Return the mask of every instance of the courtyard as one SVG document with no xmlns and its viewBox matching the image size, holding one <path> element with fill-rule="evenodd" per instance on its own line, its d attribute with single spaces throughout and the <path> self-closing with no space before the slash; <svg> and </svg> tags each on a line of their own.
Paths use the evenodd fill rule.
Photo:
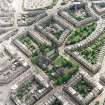
<svg viewBox="0 0 105 105">
<path fill-rule="evenodd" d="M 91 23 L 85 26 L 81 26 L 81 27 L 72 32 L 71 33 L 67 38 L 66 42 L 65 43 L 66 45 L 70 45 L 75 44 L 85 39 L 90 35 L 91 35 L 91 33 L 95 30 L 96 26 L 96 25 L 95 21 L 94 23 Z"/>
</svg>

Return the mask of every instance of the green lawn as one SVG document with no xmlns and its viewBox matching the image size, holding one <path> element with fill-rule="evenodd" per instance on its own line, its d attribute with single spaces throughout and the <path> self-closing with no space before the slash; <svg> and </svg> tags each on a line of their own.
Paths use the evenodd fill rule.
<svg viewBox="0 0 105 105">
<path fill-rule="evenodd" d="M 73 60 L 69 60 L 69 61 L 62 57 L 63 56 L 59 56 L 54 60 L 53 64 L 53 68 L 52 69 L 48 71 L 49 78 L 54 81 L 54 84 L 57 85 L 61 85 L 67 82 L 72 76 L 76 74 L 79 68 L 78 64 L 74 61 Z"/>
<path fill-rule="evenodd" d="M 34 44 L 37 44 L 33 38 L 31 36 L 27 35 L 25 36 L 24 36 L 20 38 L 19 37 L 19 41 L 25 45 L 30 51 L 34 52 L 35 49 Z"/>
<path fill-rule="evenodd" d="M 81 56 L 88 61 L 92 63 L 90 64 L 96 64 L 97 58 L 99 54 L 101 49 L 102 49 L 102 47 L 105 43 L 105 36 L 103 37 L 102 37 L 95 41 L 96 42 L 87 48 L 83 49 L 79 51 Z"/>
<path fill-rule="evenodd" d="M 67 60 L 61 56 L 56 56 L 58 57 L 54 58 L 51 64 L 52 66 L 52 68 L 47 67 L 49 68 L 46 70 L 42 70 L 49 76 L 50 80 L 53 80 L 55 85 L 61 85 L 67 82 L 72 76 L 76 74 L 79 69 L 79 65 L 73 60 Z M 31 59 L 33 64 L 37 64 L 38 65 L 40 55 L 37 51 L 36 53 L 33 53 L 32 58 L 33 59 Z"/>
<path fill-rule="evenodd" d="M 83 26 L 77 29 L 70 34 L 65 43 L 67 45 L 71 45 L 81 41 L 84 39 L 87 39 L 85 38 L 89 36 L 90 34 L 91 36 L 91 33 L 95 30 L 96 26 L 96 25 L 95 21 L 94 23 L 91 23 L 85 26 Z"/>
<path fill-rule="evenodd" d="M 44 44 L 40 46 L 39 47 L 40 52 L 45 53 L 45 54 L 52 50 L 53 48 L 51 46 Z"/>
<path fill-rule="evenodd" d="M 31 62 L 34 64 L 38 64 L 39 58 L 39 52 L 35 51 L 37 52 L 32 53 Z"/>
<path fill-rule="evenodd" d="M 87 96 L 93 89 L 93 87 L 86 81 L 82 79 L 82 80 L 79 81 L 74 87 L 75 90 L 83 97 Z"/>
<path fill-rule="evenodd" d="M 41 55 L 45 55 L 43 56 L 47 55 L 47 53 L 51 51 L 52 49 L 53 51 L 53 48 L 45 44 L 44 44 L 40 46 L 39 45 L 39 50 L 35 52 L 32 53 L 31 60 L 33 64 L 38 64 L 38 63 L 40 56 Z"/>
</svg>

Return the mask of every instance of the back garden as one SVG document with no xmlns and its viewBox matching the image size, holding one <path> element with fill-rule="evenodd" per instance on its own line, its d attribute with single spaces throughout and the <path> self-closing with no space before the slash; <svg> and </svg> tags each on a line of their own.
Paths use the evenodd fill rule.
<svg viewBox="0 0 105 105">
<path fill-rule="evenodd" d="M 70 34 L 67 39 L 65 43 L 67 45 L 71 45 L 79 42 L 85 39 L 90 35 L 91 35 L 91 33 L 95 30 L 96 26 L 96 23 L 94 22 L 92 23 L 91 23 L 85 26 L 83 26 L 77 29 Z"/>
<path fill-rule="evenodd" d="M 102 48 L 105 44 L 105 36 L 103 36 L 99 38 L 94 42 L 96 43 L 94 43 L 88 47 L 83 49 L 79 50 L 81 56 L 89 62 L 91 62 L 91 64 L 96 64 L 98 56 Z"/>
<path fill-rule="evenodd" d="M 79 21 L 86 19 L 86 18 L 90 17 L 86 11 L 85 6 L 85 5 L 80 7 L 77 5 L 75 5 L 71 7 L 67 10 L 67 13 L 75 19 Z"/>
<path fill-rule="evenodd" d="M 83 79 L 79 81 L 74 87 L 75 90 L 83 97 L 87 96 L 93 89 L 93 88 L 90 83 L 89 83 Z"/>
<path fill-rule="evenodd" d="M 79 69 L 79 67 L 77 63 L 73 60 L 72 59 L 68 60 L 67 60 L 62 56 L 58 55 L 60 54 L 54 53 L 56 55 L 51 58 L 48 58 L 48 56 L 46 57 L 45 55 L 41 55 L 38 53 L 36 53 L 32 59 L 32 62 L 37 65 L 41 68 L 42 68 L 43 71 L 48 75 L 51 80 L 53 80 L 53 83 L 56 85 L 61 85 L 67 82 L 72 76 L 76 74 L 76 73 Z M 40 59 L 43 58 L 44 56 L 44 60 L 43 64 L 41 59 L 41 63 L 40 64 Z M 43 65 L 40 65 L 41 64 Z"/>
</svg>

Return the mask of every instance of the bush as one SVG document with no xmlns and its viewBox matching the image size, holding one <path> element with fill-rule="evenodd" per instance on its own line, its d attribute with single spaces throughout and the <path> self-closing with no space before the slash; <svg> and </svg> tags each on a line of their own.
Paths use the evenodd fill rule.
<svg viewBox="0 0 105 105">
<path fill-rule="evenodd" d="M 76 74 L 79 69 L 79 67 L 77 63 L 72 61 L 69 61 L 65 59 L 61 56 L 58 56 L 54 62 L 54 66 L 52 72 L 56 73 L 56 77 L 57 78 L 53 77 L 55 85 L 61 85 L 67 82 L 68 82 L 68 81 L 72 76 Z M 64 69 L 64 71 L 62 75 L 58 74 L 57 75 L 57 70 L 59 70 L 62 66 Z"/>
<path fill-rule="evenodd" d="M 83 58 L 87 60 L 93 64 L 95 64 L 97 60 L 97 56 L 99 55 L 100 51 L 102 48 L 102 47 L 105 43 L 105 36 L 103 37 L 102 37 L 96 40 L 95 43 L 90 46 L 89 47 L 82 50 L 79 50 L 81 56 L 83 56 Z"/>
<path fill-rule="evenodd" d="M 96 27 L 96 23 L 91 23 L 85 26 L 81 27 L 78 29 L 72 32 L 67 39 L 66 43 L 65 44 L 67 45 L 74 44 L 80 41 L 81 41 L 87 37 L 94 31 Z"/>
</svg>

